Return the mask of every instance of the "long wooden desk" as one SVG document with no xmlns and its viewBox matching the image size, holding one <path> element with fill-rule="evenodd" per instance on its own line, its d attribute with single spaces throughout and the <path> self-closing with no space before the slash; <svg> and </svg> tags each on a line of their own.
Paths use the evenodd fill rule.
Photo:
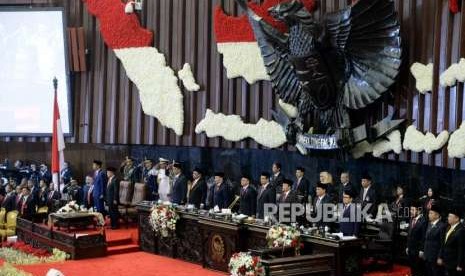
<svg viewBox="0 0 465 276">
<path fill-rule="evenodd" d="M 195 213 L 181 211 L 175 235 L 169 238 L 159 238 L 154 232 L 148 221 L 151 206 L 143 203 L 137 206 L 139 221 L 139 235 L 140 248 L 145 251 L 180 259 L 200 264 L 208 268 L 227 272 L 229 260 L 233 253 L 253 249 L 262 249 L 267 247 L 266 237 L 269 227 L 255 224 L 244 224 L 201 216 Z M 304 248 L 303 254 L 310 253 L 314 254 L 321 253 L 333 253 L 335 261 L 335 275 L 344 275 L 337 272 L 344 271 L 344 267 L 338 269 L 337 264 L 341 265 L 346 257 L 345 252 L 356 249 L 360 253 L 360 242 L 350 242 L 330 240 L 326 241 L 303 236 Z M 349 275 L 358 275 L 353 273 Z"/>
</svg>

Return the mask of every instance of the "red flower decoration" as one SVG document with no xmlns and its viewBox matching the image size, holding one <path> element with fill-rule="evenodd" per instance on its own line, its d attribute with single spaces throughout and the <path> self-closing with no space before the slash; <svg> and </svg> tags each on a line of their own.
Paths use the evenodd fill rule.
<svg viewBox="0 0 465 276">
<path fill-rule="evenodd" d="M 51 253 L 44 249 L 36 248 L 35 248 L 30 245 L 20 241 L 21 242 L 12 243 L 4 242 L 2 243 L 2 247 L 8 247 L 27 254 L 33 255 L 37 257 L 48 257 L 52 255 Z"/>
<path fill-rule="evenodd" d="M 460 9 L 459 4 L 459 0 L 449 0 L 449 7 L 451 12 L 455 14 L 456 13 L 458 13 Z"/>
<path fill-rule="evenodd" d="M 252 42 L 256 41 L 250 24 L 246 15 L 238 17 L 229 16 L 224 13 L 220 5 L 215 8 L 214 20 L 215 22 L 214 27 L 216 38 L 217 43 L 227 42 Z M 290 0 L 265 0 L 265 2 L 261 5 L 253 3 L 249 3 L 249 7 L 253 10 L 267 22 L 282 32 L 287 32 L 287 27 L 283 22 L 275 20 L 268 12 L 268 9 L 276 5 L 281 2 L 285 2 Z M 315 9 L 316 4 L 314 0 L 302 0 L 307 10 L 312 11 Z"/>
<path fill-rule="evenodd" d="M 254 256 L 252 257 L 253 263 L 254 268 L 256 265 L 257 267 L 258 261 L 259 263 L 259 258 L 256 256 Z"/>
<path fill-rule="evenodd" d="M 136 14 L 125 14 L 125 4 L 118 0 L 81 0 L 86 3 L 88 12 L 98 18 L 100 25 L 100 30 L 103 38 L 108 47 L 114 49 L 133 47 L 144 47 L 152 45 L 153 36 L 152 32 L 141 27 L 139 20 Z"/>
</svg>

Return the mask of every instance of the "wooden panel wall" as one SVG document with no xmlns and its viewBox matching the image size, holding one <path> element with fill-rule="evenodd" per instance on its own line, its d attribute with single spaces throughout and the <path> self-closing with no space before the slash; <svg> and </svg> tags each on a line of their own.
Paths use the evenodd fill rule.
<svg viewBox="0 0 465 276">
<path fill-rule="evenodd" d="M 112 51 L 105 48 L 95 19 L 87 13 L 82 2 L 78 0 L 67 1 L 59 0 L 0 0 L 0 4 L 21 3 L 47 5 L 62 5 L 66 8 L 69 27 L 85 27 L 87 46 L 90 52 L 88 72 L 75 74 L 71 77 L 74 96 L 74 136 L 67 139 L 69 143 L 141 144 L 154 145 L 172 145 L 235 148 L 261 148 L 258 144 L 250 140 L 234 143 L 218 138 L 210 139 L 203 135 L 196 135 L 194 131 L 196 125 L 203 117 L 207 108 L 227 114 L 240 114 L 246 122 L 253 123 L 262 118 L 271 119 L 270 109 L 275 106 L 276 100 L 268 81 L 249 85 L 242 79 L 228 80 L 222 64 L 222 57 L 218 54 L 214 40 L 212 13 L 215 6 L 221 4 L 228 13 L 239 14 L 239 9 L 233 0 L 146 0 L 140 17 L 143 25 L 154 32 L 154 45 L 166 56 L 168 64 L 177 71 L 186 62 L 190 63 L 201 90 L 197 92 L 184 91 L 185 120 L 184 135 L 179 137 L 159 124 L 157 120 L 144 114 L 139 101 L 137 88 L 128 79 L 123 68 Z M 394 89 L 393 105 L 406 117 L 413 120 L 420 130 L 438 133 L 444 129 L 455 130 L 465 118 L 463 101 L 464 87 L 463 83 L 456 87 L 444 89 L 438 86 L 438 74 L 465 55 L 465 5 L 462 5 L 462 12 L 452 16 L 447 7 L 449 0 L 395 0 L 402 26 L 402 34 L 405 47 L 405 62 L 399 82 Z M 404 153 L 399 156 L 390 153 L 386 158 L 403 161 L 454 168 L 465 168 L 465 161 L 449 159 L 445 150 L 432 155 Z M 409 66 L 416 61 L 424 63 L 434 62 L 434 88 L 431 94 L 420 95 L 416 92 L 414 80 L 408 70 Z M 319 8 L 314 15 L 319 18 L 327 12 L 334 11 L 346 6 L 348 0 L 319 0 Z M 50 142 L 49 138 L 29 137 L 1 137 L 1 141 L 11 141 Z M 385 116 L 391 109 L 386 104 L 379 113 Z"/>
</svg>

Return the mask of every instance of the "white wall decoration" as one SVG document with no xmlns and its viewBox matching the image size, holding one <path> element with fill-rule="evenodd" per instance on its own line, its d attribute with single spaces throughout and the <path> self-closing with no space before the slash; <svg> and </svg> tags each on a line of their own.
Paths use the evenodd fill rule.
<svg viewBox="0 0 465 276">
<path fill-rule="evenodd" d="M 426 153 L 430 154 L 435 151 L 441 149 L 447 142 L 449 138 L 449 134 L 447 130 L 442 131 L 437 137 L 430 132 L 424 134 L 416 129 L 416 128 L 413 124 L 407 128 L 404 138 L 403 145 L 404 150 L 410 150 L 414 152 L 421 152 L 425 151 Z"/>
<path fill-rule="evenodd" d="M 461 58 L 460 62 L 458 63 L 453 64 L 445 71 L 441 74 L 440 79 L 440 84 L 445 87 L 450 86 L 454 86 L 458 80 L 458 82 L 465 82 L 465 58 Z"/>
<path fill-rule="evenodd" d="M 183 83 L 184 87 L 189 91 L 197 91 L 201 88 L 200 87 L 196 82 L 194 76 L 192 72 L 191 67 L 188 63 L 185 63 L 183 67 L 179 72 L 178 70 L 178 74 L 179 80 L 180 78 Z"/>
<path fill-rule="evenodd" d="M 173 71 L 166 63 L 164 55 L 158 52 L 156 48 L 152 47 L 138 47 L 136 48 L 131 48 L 115 49 L 115 54 L 121 61 L 129 78 L 135 83 L 139 90 L 141 103 L 144 113 L 156 117 L 162 125 L 173 129 L 177 135 L 182 135 L 183 131 L 183 96 L 178 85 L 178 80 Z"/>
<path fill-rule="evenodd" d="M 274 121 L 268 121 L 262 118 L 255 124 L 247 124 L 243 122 L 239 115 L 226 115 L 221 113 L 215 114 L 212 110 L 207 109 L 205 117 L 197 125 L 194 131 L 198 134 L 205 132 L 208 137 L 222 137 L 226 140 L 236 142 L 250 137 L 258 143 L 270 148 L 275 148 L 283 145 L 286 141 L 285 133 L 280 125 Z"/>
<path fill-rule="evenodd" d="M 397 154 L 400 154 L 402 150 L 401 133 L 397 130 L 396 130 L 387 135 L 385 139 L 380 139 L 371 144 L 366 141 L 359 143 L 353 148 L 351 152 L 353 157 L 357 159 L 364 156 L 367 153 L 372 152 L 374 157 L 379 157 L 383 154 L 392 151 Z"/>
<path fill-rule="evenodd" d="M 355 145 L 355 146 L 351 151 L 353 158 L 356 159 L 363 157 L 366 153 L 369 153 L 373 151 L 373 147 L 372 146 L 369 142 L 365 141 L 363 141 L 359 143 Z"/>
<path fill-rule="evenodd" d="M 460 128 L 453 132 L 450 136 L 448 147 L 447 146 L 448 152 L 448 156 L 451 158 L 464 158 L 465 156 L 465 121 L 461 124 Z"/>
<path fill-rule="evenodd" d="M 383 154 L 392 151 L 397 154 L 400 154 L 402 150 L 402 146 L 401 135 L 400 131 L 396 130 L 387 135 L 387 140 L 383 139 L 381 139 L 373 143 L 373 156 L 375 157 L 379 157 Z"/>
<path fill-rule="evenodd" d="M 218 52 L 223 55 L 223 64 L 226 69 L 227 74 L 227 78 L 232 78 L 243 77 L 250 84 L 260 80 L 269 80 L 269 77 L 266 71 L 257 42 L 228 42 L 226 43 L 218 43 L 217 46 Z"/>
<path fill-rule="evenodd" d="M 414 63 L 410 68 L 410 70 L 412 74 L 416 80 L 416 87 L 419 92 L 423 94 L 427 92 L 432 90 L 433 82 L 433 63 L 426 65 L 419 63 Z"/>
<path fill-rule="evenodd" d="M 280 99 L 279 99 L 278 103 L 282 110 L 291 118 L 296 118 L 298 115 L 298 109 L 294 105 L 286 103 Z"/>
</svg>

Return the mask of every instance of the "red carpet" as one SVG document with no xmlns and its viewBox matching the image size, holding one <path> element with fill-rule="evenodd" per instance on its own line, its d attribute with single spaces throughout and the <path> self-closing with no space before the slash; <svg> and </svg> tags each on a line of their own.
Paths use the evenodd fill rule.
<svg viewBox="0 0 465 276">
<path fill-rule="evenodd" d="M 31 273 L 37 276 L 44 276 L 51 267 L 59 270 L 67 276 L 105 276 L 103 275 L 120 276 L 134 275 L 141 276 L 212 276 L 227 275 L 222 273 L 210 271 L 202 268 L 201 266 L 178 260 L 159 256 L 143 252 L 132 253 L 108 256 L 109 257 L 64 262 L 60 263 L 46 264 L 23 266 L 16 266 L 20 269 Z"/>
<path fill-rule="evenodd" d="M 105 231 L 106 238 L 107 244 L 107 254 L 109 255 L 122 254 L 127 253 L 136 252 L 140 250 L 138 244 L 138 228 L 122 228 L 117 230 L 107 229 Z"/>
<path fill-rule="evenodd" d="M 393 270 L 390 272 L 375 272 L 365 273 L 364 276 L 409 276 L 411 275 L 410 268 L 403 266 L 398 265 L 394 265 Z"/>
</svg>

